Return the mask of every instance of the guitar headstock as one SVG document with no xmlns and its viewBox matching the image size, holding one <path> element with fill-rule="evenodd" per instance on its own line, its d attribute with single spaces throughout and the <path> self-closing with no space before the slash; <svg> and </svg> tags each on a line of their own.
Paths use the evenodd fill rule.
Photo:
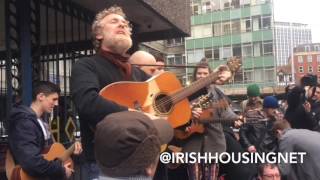
<svg viewBox="0 0 320 180">
<path fill-rule="evenodd" d="M 241 65 L 242 65 L 241 60 L 239 57 L 232 57 L 232 58 L 228 60 L 226 65 L 227 65 L 232 74 L 233 74 L 240 69 Z"/>
<path fill-rule="evenodd" d="M 195 106 L 193 107 L 200 107 L 198 108 L 206 109 L 210 107 L 212 102 L 212 95 L 213 97 L 212 93 L 208 93 L 208 94 L 200 96 L 197 100 L 197 102 Z"/>
</svg>

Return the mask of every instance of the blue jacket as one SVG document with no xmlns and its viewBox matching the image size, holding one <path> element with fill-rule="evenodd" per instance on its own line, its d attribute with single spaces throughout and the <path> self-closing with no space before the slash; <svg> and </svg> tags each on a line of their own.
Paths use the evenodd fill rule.
<svg viewBox="0 0 320 180">
<path fill-rule="evenodd" d="M 23 105 L 19 105 L 12 109 L 8 123 L 8 135 L 9 147 L 14 159 L 16 163 L 20 165 L 25 172 L 32 176 L 39 177 L 48 177 L 56 179 L 62 179 L 65 175 L 65 170 L 60 160 L 48 161 L 44 159 L 41 153 L 43 151 L 47 144 L 52 144 L 52 140 L 49 140 L 49 143 L 45 142 L 43 133 L 40 125 L 38 121 L 35 113 L 32 109 L 28 107 Z"/>
</svg>

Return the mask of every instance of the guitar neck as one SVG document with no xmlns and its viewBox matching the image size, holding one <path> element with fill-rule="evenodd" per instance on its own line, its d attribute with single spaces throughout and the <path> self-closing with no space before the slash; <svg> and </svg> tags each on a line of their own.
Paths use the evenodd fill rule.
<svg viewBox="0 0 320 180">
<path fill-rule="evenodd" d="M 189 86 L 182 89 L 172 95 L 171 96 L 174 104 L 178 103 L 179 102 L 187 97 L 188 97 L 196 92 L 201 89 L 211 84 L 218 79 L 218 73 L 214 72 L 208 76 L 204 78 L 202 78 L 193 83 Z"/>
<path fill-rule="evenodd" d="M 217 118 L 213 119 L 202 119 L 200 122 L 204 124 L 214 123 L 229 124 L 234 122 L 238 119 L 228 119 L 220 118 Z M 254 124 L 258 123 L 267 122 L 268 120 L 268 118 L 261 119 L 251 118 L 246 118 L 246 122 L 244 123 L 250 124 Z"/>
</svg>

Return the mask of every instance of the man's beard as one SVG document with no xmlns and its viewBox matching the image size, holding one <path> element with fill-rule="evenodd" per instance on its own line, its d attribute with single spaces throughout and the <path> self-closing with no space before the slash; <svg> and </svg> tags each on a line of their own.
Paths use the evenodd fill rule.
<svg viewBox="0 0 320 180">
<path fill-rule="evenodd" d="M 105 45 L 111 49 L 113 53 L 119 54 L 121 55 L 127 52 L 128 50 L 132 45 L 132 41 L 130 37 L 121 37 L 121 36 L 115 37 L 111 37 L 109 41 L 106 41 L 107 44 Z"/>
</svg>

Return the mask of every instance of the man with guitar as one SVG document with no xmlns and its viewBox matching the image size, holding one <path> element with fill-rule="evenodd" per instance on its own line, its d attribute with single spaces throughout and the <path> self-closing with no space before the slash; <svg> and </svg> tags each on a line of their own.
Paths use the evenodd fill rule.
<svg viewBox="0 0 320 180">
<path fill-rule="evenodd" d="M 143 110 L 139 101 L 134 101 L 134 105 L 130 107 L 109 98 L 103 97 L 99 93 L 105 86 L 113 84 L 120 81 L 144 81 L 149 78 L 144 72 L 137 68 L 129 64 L 126 52 L 132 46 L 131 31 L 132 29 L 121 8 L 117 6 L 113 6 L 98 13 L 95 18 L 92 27 L 92 33 L 93 41 L 97 54 L 91 57 L 86 57 L 79 60 L 73 65 L 71 79 L 71 83 L 72 99 L 79 114 L 80 122 L 80 127 L 85 159 L 84 170 L 87 170 L 88 175 L 88 179 L 93 179 L 97 178 L 99 174 L 99 170 L 94 157 L 94 144 L 93 140 L 96 124 L 102 120 L 105 116 L 116 112 L 132 110 Z M 139 89 L 133 89 L 126 88 L 121 91 L 125 94 L 116 97 L 124 98 L 135 93 L 145 93 Z M 218 78 L 222 79 L 226 78 L 222 71 Z M 117 90 L 116 93 L 122 93 Z M 153 91 L 153 88 L 148 89 Z M 109 95 L 110 93 L 105 93 Z"/>
<path fill-rule="evenodd" d="M 32 102 L 30 106 L 18 105 L 13 107 L 8 124 L 8 134 L 9 148 L 14 160 L 17 165 L 21 166 L 22 170 L 27 173 L 28 176 L 44 179 L 44 178 L 63 179 L 64 177 L 68 178 L 72 175 L 73 171 L 71 167 L 71 162 L 62 162 L 61 160 L 57 159 L 50 161 L 46 160 L 42 155 L 45 150 L 50 147 L 53 142 L 49 128 L 48 122 L 44 118 L 47 113 L 51 113 L 53 111 L 54 107 L 58 105 L 58 101 L 60 90 L 58 86 L 50 82 L 45 81 L 41 81 L 34 86 L 32 94 Z M 74 154 L 78 154 L 82 152 L 81 143 L 76 143 L 75 146 Z M 19 177 L 23 172 L 18 172 Z M 14 174 L 10 175 L 14 177 Z"/>
<path fill-rule="evenodd" d="M 212 122 L 214 123 L 205 123 L 203 124 L 205 128 L 203 134 L 195 134 L 186 139 L 183 147 L 183 151 L 188 152 L 196 152 L 201 153 L 210 152 L 214 154 L 215 152 L 221 153 L 226 151 L 226 142 L 221 124 Z M 217 164 L 206 164 L 190 164 L 188 167 L 188 174 L 190 180 L 199 180 L 203 179 L 208 180 L 215 180 L 218 175 L 218 169 Z M 190 97 L 191 100 L 199 96 L 204 94 L 211 93 L 212 97 L 213 103 L 220 101 L 226 101 L 224 98 L 225 95 L 216 87 L 213 84 L 209 86 L 202 89 Z M 229 106 L 224 107 L 218 107 L 214 109 L 214 110 L 211 118 L 213 122 L 216 119 L 233 119 L 234 121 L 240 118 L 235 114 L 233 112 Z M 204 62 L 204 58 L 197 66 L 197 68 L 195 68 L 193 76 L 195 81 L 208 76 L 212 72 L 207 62 Z M 198 121 L 201 125 L 201 115 L 204 111 L 200 108 L 193 108 L 192 114 L 194 119 Z M 227 81 L 231 76 L 231 71 L 225 71 L 228 78 L 220 79 L 214 83 L 220 85 Z M 221 68 L 225 68 L 225 66 L 222 66 L 217 69 Z"/>
</svg>

